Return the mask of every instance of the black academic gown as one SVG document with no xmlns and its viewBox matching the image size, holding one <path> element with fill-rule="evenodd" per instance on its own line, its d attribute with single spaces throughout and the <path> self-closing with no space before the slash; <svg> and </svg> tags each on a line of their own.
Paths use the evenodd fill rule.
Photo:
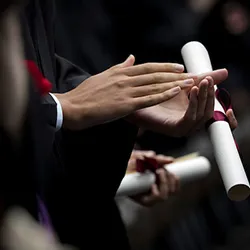
<svg viewBox="0 0 250 250">
<path fill-rule="evenodd" d="M 125 231 L 117 208 L 114 201 L 116 191 L 126 171 L 127 163 L 131 153 L 137 133 L 137 127 L 123 120 L 118 121 L 77 132 L 69 131 L 62 129 L 58 132 L 55 131 L 56 117 L 56 104 L 48 94 L 44 99 L 44 109 L 47 119 L 47 127 L 50 132 L 46 137 L 47 143 L 53 147 L 53 151 L 49 156 L 40 183 L 41 192 L 46 201 L 54 227 L 62 242 L 74 245 L 81 249 L 85 248 L 88 242 L 93 248 L 101 243 L 104 247 L 112 247 L 128 249 L 128 243 Z M 89 75 L 69 62 L 55 55 L 54 38 L 54 29 L 53 24 L 55 15 L 53 1 L 49 0 L 32 0 L 27 6 L 22 16 L 26 55 L 27 59 L 35 61 L 46 78 L 50 80 L 53 86 L 53 91 L 62 93 L 75 87 L 88 77 Z"/>
</svg>

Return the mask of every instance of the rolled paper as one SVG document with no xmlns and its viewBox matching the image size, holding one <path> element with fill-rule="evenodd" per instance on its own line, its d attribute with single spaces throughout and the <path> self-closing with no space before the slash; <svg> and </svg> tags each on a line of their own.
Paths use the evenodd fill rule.
<svg viewBox="0 0 250 250">
<path fill-rule="evenodd" d="M 250 186 L 241 160 L 229 125 L 225 113 L 226 110 L 225 103 L 218 99 L 219 89 L 215 86 L 216 94 L 213 119 L 208 124 L 208 131 L 214 151 L 215 158 L 228 196 L 232 201 L 241 201 L 246 199 L 250 193 Z M 198 74 L 207 73 L 213 71 L 209 55 L 204 45 L 199 42 L 193 41 L 183 46 L 181 52 L 187 72 Z"/>
<path fill-rule="evenodd" d="M 203 157 L 204 156 L 200 156 L 192 159 L 182 160 L 177 161 L 170 164 L 165 165 L 164 168 L 171 173 L 175 175 L 179 178 L 181 183 L 185 183 L 199 179 L 203 178 L 209 174 L 211 170 L 211 165 L 207 158 Z M 148 171 L 144 173 L 135 172 L 126 174 L 121 183 L 115 196 L 129 196 L 147 192 L 150 188 L 156 181 L 156 177 L 154 172 Z"/>
</svg>

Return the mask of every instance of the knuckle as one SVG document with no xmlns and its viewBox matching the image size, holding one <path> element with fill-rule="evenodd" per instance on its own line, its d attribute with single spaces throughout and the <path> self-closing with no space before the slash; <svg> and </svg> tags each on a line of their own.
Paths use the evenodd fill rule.
<svg viewBox="0 0 250 250">
<path fill-rule="evenodd" d="M 200 112 L 198 112 L 196 118 L 196 120 L 202 120 L 204 118 L 204 114 Z"/>
<path fill-rule="evenodd" d="M 166 99 L 166 95 L 163 93 L 158 93 L 157 96 L 153 97 L 155 98 L 152 97 L 151 102 L 153 105 L 155 102 L 159 103 Z"/>
<path fill-rule="evenodd" d="M 164 67 L 166 71 L 171 70 L 175 69 L 174 68 L 174 64 L 168 62 L 167 64 L 166 62 L 164 66 L 166 67 Z"/>
<path fill-rule="evenodd" d="M 153 68 L 153 65 L 149 63 L 145 63 L 144 66 L 144 71 L 147 73 L 151 72 Z"/>
<path fill-rule="evenodd" d="M 171 96 L 169 91 L 166 91 L 166 92 L 159 94 L 159 99 L 162 100 L 166 100 L 170 99 Z"/>
<path fill-rule="evenodd" d="M 151 87 L 151 92 L 154 93 L 159 93 L 161 90 L 161 86 L 158 84 L 153 84 Z"/>
<path fill-rule="evenodd" d="M 154 75 L 154 79 L 156 82 L 160 82 L 164 81 L 164 78 L 162 73 L 155 73 Z"/>
<path fill-rule="evenodd" d="M 120 79 L 114 79 L 114 83 L 115 82 L 117 87 L 120 89 L 126 87 L 128 84 L 128 79 L 124 78 Z"/>
<path fill-rule="evenodd" d="M 169 88 L 180 87 L 181 87 L 181 82 L 183 81 L 174 81 L 169 83 Z"/>
<path fill-rule="evenodd" d="M 147 98 L 147 102 L 150 106 L 154 101 L 154 97 L 151 95 L 150 94 Z"/>
<path fill-rule="evenodd" d="M 195 123 L 197 119 L 196 117 L 197 116 L 193 114 L 191 115 L 190 115 L 186 117 L 185 116 L 185 120 L 187 123 L 191 123 L 191 124 Z"/>
<path fill-rule="evenodd" d="M 190 78 L 190 74 L 186 73 L 182 73 L 181 75 L 180 73 L 180 78 L 183 80 Z"/>
<path fill-rule="evenodd" d="M 108 69 L 109 72 L 112 76 L 117 75 L 120 73 L 120 68 L 117 66 L 113 66 L 112 68 Z"/>
<path fill-rule="evenodd" d="M 191 115 L 193 116 L 189 117 L 188 121 L 192 123 L 192 124 L 196 122 L 197 120 L 197 116 L 195 115 Z"/>
</svg>

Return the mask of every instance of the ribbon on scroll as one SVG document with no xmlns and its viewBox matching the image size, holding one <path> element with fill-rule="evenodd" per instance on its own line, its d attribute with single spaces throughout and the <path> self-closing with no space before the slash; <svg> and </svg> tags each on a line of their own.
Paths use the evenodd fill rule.
<svg viewBox="0 0 250 250">
<path fill-rule="evenodd" d="M 142 159 L 137 159 L 136 164 L 136 171 L 140 173 L 143 173 L 147 171 L 148 170 L 154 173 L 158 169 L 162 167 L 157 163 L 157 161 L 156 160 L 148 157 L 144 157 L 143 161 Z"/>
<path fill-rule="evenodd" d="M 157 169 L 163 168 L 165 166 L 160 165 L 156 160 L 148 157 L 144 157 L 144 159 L 137 159 L 136 164 L 136 172 L 141 173 L 146 173 L 144 172 L 149 171 L 155 174 Z M 156 181 L 155 179 L 155 183 L 159 183 L 158 175 L 155 175 Z"/>
<path fill-rule="evenodd" d="M 135 171 L 131 171 L 127 172 L 122 181 L 115 196 L 129 196 L 139 194 L 147 191 L 150 189 L 151 185 L 158 182 L 158 177 L 155 173 L 157 169 L 162 168 L 175 175 L 180 179 L 181 183 L 185 183 L 203 178 L 209 174 L 211 169 L 210 163 L 205 157 L 197 155 L 198 156 L 182 157 L 177 159 L 172 163 L 165 165 L 160 164 L 154 159 L 145 157 L 145 158 L 137 161 Z"/>
<path fill-rule="evenodd" d="M 232 104 L 231 97 L 227 90 L 222 88 L 220 89 L 218 88 L 215 93 L 216 99 L 218 100 L 225 112 L 225 113 L 230 109 L 232 108 Z M 217 121 L 224 121 L 229 123 L 227 116 L 222 112 L 217 110 L 215 110 L 213 116 L 206 124 L 206 125 L 207 130 L 211 124 Z M 239 147 L 235 139 L 234 140 L 237 148 L 239 151 Z"/>
<path fill-rule="evenodd" d="M 230 109 L 232 108 L 231 99 L 231 98 L 228 92 L 224 89 L 217 89 L 215 93 L 215 95 L 218 101 L 219 101 L 225 112 L 225 113 Z M 207 122 L 206 126 L 207 128 L 213 123 L 217 121 L 224 121 L 228 122 L 228 118 L 227 117 L 223 112 L 219 111 L 214 111 L 214 114 L 212 118 Z"/>
</svg>

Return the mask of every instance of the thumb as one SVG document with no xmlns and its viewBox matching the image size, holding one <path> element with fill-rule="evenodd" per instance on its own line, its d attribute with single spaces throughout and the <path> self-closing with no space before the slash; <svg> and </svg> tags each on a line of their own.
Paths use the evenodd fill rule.
<svg viewBox="0 0 250 250">
<path fill-rule="evenodd" d="M 119 65 L 120 67 L 124 67 L 125 68 L 126 67 L 133 66 L 135 62 L 135 57 L 132 55 L 130 55 L 126 60 Z"/>
</svg>

